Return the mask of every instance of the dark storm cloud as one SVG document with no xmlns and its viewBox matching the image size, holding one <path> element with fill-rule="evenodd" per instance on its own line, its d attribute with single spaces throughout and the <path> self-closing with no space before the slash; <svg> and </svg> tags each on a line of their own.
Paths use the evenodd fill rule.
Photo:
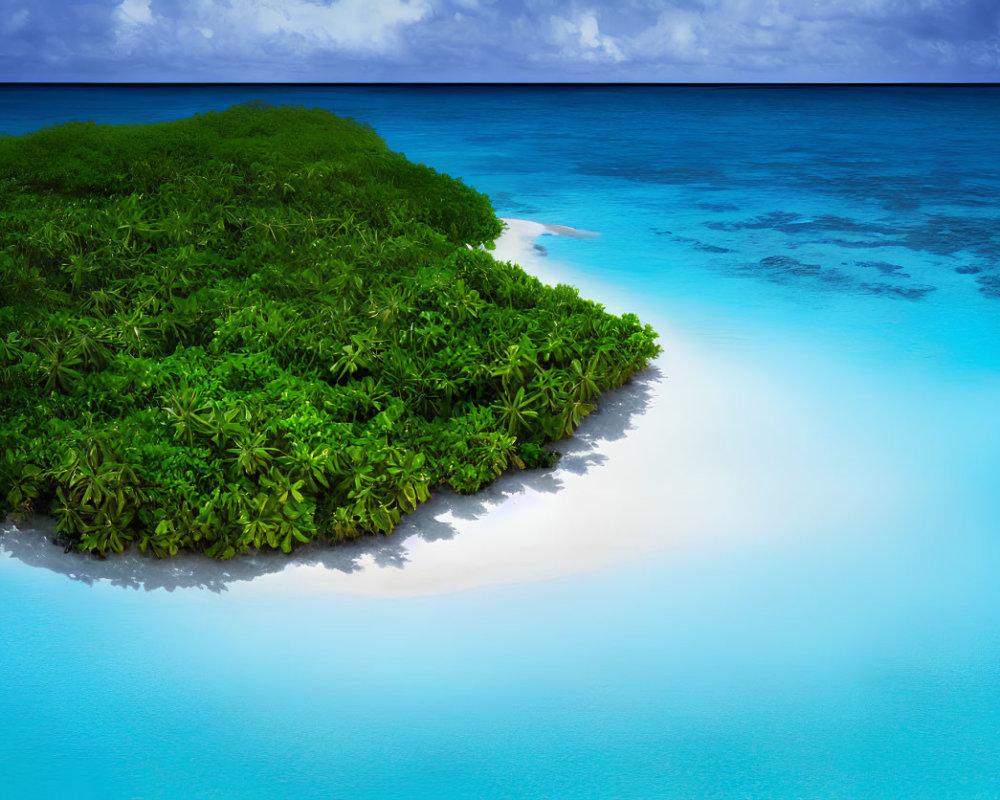
<svg viewBox="0 0 1000 800">
<path fill-rule="evenodd" d="M 59 0 L 0 0 L 0 80 L 283 80 L 294 81 L 405 80 L 900 81 L 1000 80 L 1000 4 L 995 0 L 624 0 L 617 2 L 562 2 L 555 0 L 106 0 L 82 4 Z"/>
</svg>

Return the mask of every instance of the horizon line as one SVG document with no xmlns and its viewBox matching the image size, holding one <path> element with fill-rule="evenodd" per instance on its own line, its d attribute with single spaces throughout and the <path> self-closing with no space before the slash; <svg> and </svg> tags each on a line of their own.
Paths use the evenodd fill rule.
<svg viewBox="0 0 1000 800">
<path fill-rule="evenodd" d="M 918 88 L 960 87 L 965 88 L 1000 88 L 1000 81 L 948 81 L 934 82 L 924 81 L 848 82 L 840 81 L 818 82 L 727 82 L 715 81 L 697 82 L 609 81 L 605 82 L 585 81 L 348 81 L 341 82 L 305 81 L 48 81 L 0 81 L 0 87 L 28 86 L 33 87 L 123 87 L 232 86 L 300 86 L 350 87 L 515 87 L 520 88 L 543 87 L 587 87 L 591 88 L 610 87 L 618 88 L 631 87 L 752 88 L 814 88 L 818 87 L 883 88 L 887 87 Z"/>
</svg>

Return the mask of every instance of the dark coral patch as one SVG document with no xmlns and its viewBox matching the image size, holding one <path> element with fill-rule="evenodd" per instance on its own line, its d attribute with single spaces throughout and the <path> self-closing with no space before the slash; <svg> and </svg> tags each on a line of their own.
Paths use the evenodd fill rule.
<svg viewBox="0 0 1000 800">
<path fill-rule="evenodd" d="M 984 295 L 993 299 L 1000 299 L 1000 275 L 982 275 L 976 279 L 979 286 L 979 291 Z"/>
<path fill-rule="evenodd" d="M 806 217 L 796 212 L 772 211 L 746 220 L 731 222 L 708 222 L 705 226 L 712 229 L 729 231 L 771 229 L 788 234 L 827 232 L 837 231 L 876 234 L 894 234 L 896 230 L 888 226 L 856 220 L 848 217 L 826 214 L 813 217 Z"/>
<path fill-rule="evenodd" d="M 784 254 L 767 256 L 753 265 L 749 265 L 733 270 L 736 275 L 753 275 L 775 283 L 801 286 L 911 300 L 918 300 L 938 288 L 930 285 L 901 285 L 882 282 L 865 282 L 839 268 L 804 262 Z M 895 277 L 908 277 L 905 273 L 897 274 L 892 268 L 897 266 L 880 262 L 869 262 L 882 265 L 882 271 Z"/>
<path fill-rule="evenodd" d="M 810 237 L 815 242 L 849 248 L 865 248 L 896 246 L 943 256 L 950 256 L 964 250 L 983 258 L 1000 259 L 1000 234 L 995 219 L 981 216 L 963 216 L 936 214 L 890 225 L 880 222 L 871 222 L 830 214 L 807 217 L 794 212 L 772 211 L 752 218 L 736 221 L 709 221 L 704 224 L 707 229 L 731 232 L 750 230 L 774 230 L 791 236 Z M 829 234 L 853 234 L 852 238 L 830 237 Z"/>
<path fill-rule="evenodd" d="M 902 272 L 903 268 L 899 265 L 881 261 L 861 261 L 855 262 L 856 266 L 868 269 L 875 269 L 883 274 L 892 275 L 902 278 L 906 278 L 910 277 L 908 273 Z"/>
<path fill-rule="evenodd" d="M 706 252 L 719 254 L 733 252 L 730 248 L 723 247 L 704 242 L 690 237 L 674 236 L 676 241 L 689 244 L 695 249 Z M 655 234 L 663 236 L 668 235 L 673 236 L 671 231 L 656 228 L 652 228 Z"/>
<path fill-rule="evenodd" d="M 833 283 L 842 284 L 850 282 L 850 277 L 838 269 L 814 264 L 805 263 L 789 256 L 783 255 L 774 255 L 762 259 L 751 269 L 762 275 L 770 281 L 781 283 L 790 283 L 803 279 L 811 279 L 826 283 Z"/>
<path fill-rule="evenodd" d="M 901 286 L 883 283 L 860 283 L 859 288 L 867 293 L 881 296 L 894 297 L 913 300 L 918 300 L 922 298 L 930 292 L 936 291 L 937 287 L 929 285 Z"/>
</svg>

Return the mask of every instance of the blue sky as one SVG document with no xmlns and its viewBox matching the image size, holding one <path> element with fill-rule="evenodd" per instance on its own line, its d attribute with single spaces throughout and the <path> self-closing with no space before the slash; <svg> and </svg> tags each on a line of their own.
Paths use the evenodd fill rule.
<svg viewBox="0 0 1000 800">
<path fill-rule="evenodd" d="M 577 2 L 546 0 L 88 0 L 0 0 L 0 81 L 390 81 L 654 81 L 658 82 L 1000 81 L 1000 0 L 633 0 Z"/>
</svg>

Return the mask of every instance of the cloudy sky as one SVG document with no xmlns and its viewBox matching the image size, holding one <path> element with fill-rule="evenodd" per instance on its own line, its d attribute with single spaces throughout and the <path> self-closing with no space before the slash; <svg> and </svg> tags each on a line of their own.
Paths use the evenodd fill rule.
<svg viewBox="0 0 1000 800">
<path fill-rule="evenodd" d="M 559 0 L 87 0 L 0 0 L 0 81 L 284 81 L 288 82 L 449 81 L 649 81 L 653 82 L 1000 81 L 1000 0 Z"/>
</svg>

